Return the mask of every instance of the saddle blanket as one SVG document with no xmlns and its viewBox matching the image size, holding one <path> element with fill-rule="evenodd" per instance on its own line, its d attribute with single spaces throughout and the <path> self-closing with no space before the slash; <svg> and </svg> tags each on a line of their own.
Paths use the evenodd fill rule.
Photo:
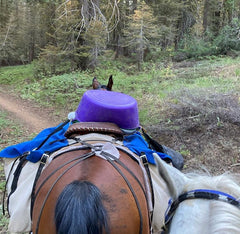
<svg viewBox="0 0 240 234">
<path fill-rule="evenodd" d="M 35 163 L 27 162 L 23 168 L 19 176 L 18 183 L 17 187 L 14 193 L 9 196 L 8 207 L 8 212 L 10 216 L 9 220 L 8 229 L 9 233 L 16 233 L 31 232 L 31 219 L 30 215 L 31 201 L 31 196 L 33 185 L 35 178 L 40 162 Z M 5 162 L 4 166 L 6 181 L 8 177 L 7 190 L 10 195 L 12 182 L 14 177 L 14 173 L 19 163 L 19 159 L 14 164 L 15 159 L 9 158 L 5 158 L 4 161 Z"/>
<path fill-rule="evenodd" d="M 32 140 L 21 143 L 7 147 L 0 152 L 0 157 L 7 158 L 15 158 L 20 156 L 24 154 L 28 154 L 27 155 L 26 159 L 34 163 L 38 162 L 41 158 L 44 153 L 48 154 L 68 145 L 69 144 L 68 140 L 64 135 L 70 124 L 69 122 L 65 125 L 58 131 L 52 135 L 50 134 L 55 131 L 65 123 L 62 123 L 55 127 L 45 129 L 42 131 L 34 138 Z M 152 154 L 157 153 L 160 158 L 172 160 L 171 156 L 164 153 L 158 152 L 148 148 L 148 144 L 142 136 L 140 132 L 136 132 L 136 133 L 129 135 L 124 136 L 123 144 L 133 152 L 139 156 L 143 153 L 146 154 L 148 162 L 155 165 L 154 159 Z M 43 141 L 44 144 L 39 148 L 39 147 Z M 50 135 L 46 142 L 44 140 Z"/>
<path fill-rule="evenodd" d="M 32 140 L 11 146 L 8 147 L 0 151 L 0 157 L 5 158 L 5 170 L 6 180 L 9 176 L 7 187 L 8 195 L 11 191 L 11 187 L 14 176 L 14 172 L 18 165 L 20 156 L 26 155 L 27 162 L 21 171 L 15 192 L 9 197 L 8 209 L 10 217 L 9 222 L 9 232 L 12 233 L 31 232 L 31 219 L 30 215 L 31 203 L 31 195 L 34 181 L 40 162 L 40 160 L 43 154 L 50 154 L 59 150 L 71 144 L 71 139 L 67 139 L 64 134 L 68 128 L 70 123 L 66 124 L 62 123 L 55 127 L 45 129 L 34 138 Z M 144 152 L 149 163 L 155 164 L 154 159 L 152 154 L 155 152 L 163 159 L 172 159 L 169 155 L 149 149 L 147 143 L 138 131 L 131 135 L 126 135 L 121 143 L 131 151 L 139 156 Z M 105 134 L 105 138 L 110 137 Z M 17 159 L 16 163 L 14 164 L 15 159 Z M 51 160 L 51 156 L 50 158 L 47 160 Z M 13 169 L 11 170 L 12 165 Z"/>
</svg>

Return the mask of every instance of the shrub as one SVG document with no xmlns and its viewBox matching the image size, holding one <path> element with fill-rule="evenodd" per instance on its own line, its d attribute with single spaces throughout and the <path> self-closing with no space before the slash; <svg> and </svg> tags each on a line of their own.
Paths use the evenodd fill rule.
<svg viewBox="0 0 240 234">
<path fill-rule="evenodd" d="M 203 56 L 207 56 L 211 54 L 212 52 L 211 38 L 211 34 L 208 32 L 206 32 L 203 37 L 199 37 L 190 35 L 186 35 L 183 39 L 179 44 L 179 48 L 176 53 L 174 57 L 175 60 L 181 60 L 182 57 L 184 59 L 182 60 L 189 58 L 198 58 Z"/>
<path fill-rule="evenodd" d="M 231 50 L 235 50 L 240 51 L 240 20 L 238 19 L 233 19 L 231 23 L 232 24 L 227 25 L 224 27 L 223 28 L 213 42 L 213 44 L 216 49 L 216 53 L 219 54 L 225 54 L 229 51 Z"/>
<path fill-rule="evenodd" d="M 240 51 L 240 19 L 233 19 L 231 23 L 225 26 L 221 29 L 219 34 L 215 37 L 210 31 L 206 31 L 202 37 L 198 37 L 190 35 L 186 35 L 183 39 L 179 44 L 179 48 L 174 58 L 175 60 L 180 61 L 189 58 L 199 58 L 204 56 L 228 54 L 228 52 L 233 51 Z"/>
<path fill-rule="evenodd" d="M 87 51 L 87 48 L 77 49 L 74 51 L 63 51 L 58 47 L 52 45 L 48 45 L 41 52 L 37 61 L 34 61 L 34 76 L 37 78 L 49 77 L 53 75 L 59 75 L 63 74 L 68 73 L 77 69 L 80 68 L 84 70 L 86 69 L 89 55 L 86 51 Z"/>
</svg>

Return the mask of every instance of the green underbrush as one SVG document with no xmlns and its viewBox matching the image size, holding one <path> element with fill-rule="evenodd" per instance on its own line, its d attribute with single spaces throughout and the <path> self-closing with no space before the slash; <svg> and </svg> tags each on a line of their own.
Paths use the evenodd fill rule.
<svg viewBox="0 0 240 234">
<path fill-rule="evenodd" d="M 171 104 L 175 104 L 180 102 L 179 95 L 183 95 L 189 93 L 204 92 L 205 89 L 210 93 L 227 93 L 231 92 L 236 93 L 240 92 L 239 82 L 240 68 L 240 58 L 218 57 L 206 57 L 205 59 L 197 61 L 186 61 L 179 63 L 175 63 L 169 62 L 165 64 L 161 62 L 152 64 L 148 63 L 143 64 L 143 70 L 140 72 L 136 72 L 136 65 L 134 64 L 106 59 L 101 60 L 98 67 L 95 71 L 76 71 L 66 74 L 47 77 L 43 77 L 34 78 L 33 65 L 29 65 L 10 67 L 4 67 L 0 68 L 0 84 L 10 85 L 20 94 L 22 98 L 34 100 L 43 106 L 54 107 L 57 113 L 64 111 L 65 113 L 76 109 L 82 95 L 87 89 L 91 89 L 92 78 L 96 76 L 101 83 L 106 84 L 108 80 L 109 75 L 113 74 L 114 83 L 113 90 L 126 93 L 137 99 L 139 107 L 140 122 L 144 125 L 157 123 L 160 119 L 164 119 L 166 114 L 164 110 Z"/>
<path fill-rule="evenodd" d="M 223 151 L 215 145 L 215 140 L 220 132 L 212 138 L 206 138 L 205 143 L 192 144 L 190 140 L 194 134 L 199 133 L 203 140 L 212 132 L 226 128 L 228 130 L 231 123 L 235 126 L 239 125 L 240 85 L 240 58 L 216 57 L 211 56 L 197 61 L 190 60 L 177 63 L 144 63 L 142 72 L 136 72 L 136 65 L 131 63 L 108 60 L 102 60 L 95 71 L 76 71 L 65 74 L 48 77 L 42 76 L 35 77 L 33 65 L 29 65 L 0 68 L 0 86 L 7 88 L 23 98 L 36 102 L 42 106 L 54 108 L 57 115 L 66 117 L 69 112 L 75 110 L 84 92 L 91 88 L 92 79 L 95 75 L 102 84 L 107 84 L 109 75 L 113 75 L 114 84 L 113 90 L 131 95 L 138 101 L 139 115 L 141 125 L 149 127 L 151 134 L 159 136 L 159 143 L 170 138 L 165 144 L 172 147 L 177 150 L 189 161 L 196 159 L 203 164 L 207 159 L 203 150 L 195 151 L 195 145 L 206 145 L 207 153 L 212 149 L 210 156 Z M 33 136 L 25 133 L 21 125 L 8 118 L 6 113 L 0 111 L 0 150 L 10 145 L 25 141 Z M 239 151 L 235 145 L 234 136 L 232 140 L 227 137 L 225 142 L 223 138 L 217 141 L 233 150 Z M 0 215 L 0 229 L 6 234 L 8 220 L 5 216 Z M 0 169 L 1 180 L 0 185 L 0 191 L 4 189 L 5 182 L 2 159 Z M 181 135 L 178 141 L 173 141 L 177 135 Z M 233 161 L 238 157 L 232 157 Z M 207 130 L 204 134 L 205 125 Z"/>
<path fill-rule="evenodd" d="M 23 84 L 34 82 L 33 71 L 33 65 L 29 64 L 27 65 L 11 66 L 1 67 L 0 70 L 0 84 L 11 85 L 19 86 Z"/>
<path fill-rule="evenodd" d="M 0 135 L 1 133 L 0 142 L 0 151 L 4 148 L 10 145 L 13 145 L 19 143 L 20 141 L 24 141 L 32 137 L 32 135 L 26 135 L 24 131 L 23 130 L 22 125 L 19 123 L 15 122 L 7 117 L 8 116 L 6 112 L 2 111 L 0 111 Z"/>
</svg>

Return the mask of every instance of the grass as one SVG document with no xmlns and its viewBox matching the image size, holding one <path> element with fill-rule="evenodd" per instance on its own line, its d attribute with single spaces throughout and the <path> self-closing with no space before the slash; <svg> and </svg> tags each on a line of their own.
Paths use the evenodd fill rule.
<svg viewBox="0 0 240 234">
<path fill-rule="evenodd" d="M 221 57 L 209 60 L 190 61 L 188 65 L 183 67 L 175 67 L 176 64 L 169 63 L 167 64 L 144 64 L 144 68 L 142 72 L 136 72 L 136 65 L 129 63 L 127 65 L 117 61 L 102 60 L 95 72 L 87 71 L 84 72 L 78 71 L 67 74 L 49 77 L 34 78 L 33 73 L 33 66 L 29 65 L 10 67 L 4 67 L 0 68 L 0 85 L 8 85 L 15 91 L 20 94 L 22 98 L 33 100 L 44 106 L 55 107 L 56 114 L 67 113 L 77 108 L 82 95 L 87 89 L 91 89 L 92 78 L 96 76 L 101 83 L 106 84 L 110 74 L 112 74 L 114 81 L 113 90 L 126 93 L 136 98 L 138 102 L 140 123 L 144 126 L 154 125 L 154 129 L 161 122 L 165 122 L 163 130 L 174 133 L 184 132 L 184 124 L 188 127 L 189 119 L 198 126 L 201 125 L 197 123 L 203 121 L 202 116 L 211 123 L 209 133 L 214 124 L 220 128 L 226 123 L 225 119 L 239 120 L 240 88 L 240 58 L 233 59 Z M 32 136 L 26 136 L 21 125 L 7 118 L 7 114 L 0 111 L 0 150 L 6 147 L 26 140 Z M 200 160 L 201 154 L 193 156 L 185 141 L 180 142 L 179 151 L 182 155 L 191 160 L 205 161 L 205 157 Z M 4 231 L 8 220 L 0 214 L 0 229 Z M 207 148 L 209 152 L 211 147 L 213 152 L 217 150 L 216 145 L 210 142 Z M 171 115 L 174 110 L 177 119 L 173 119 Z M 5 182 L 0 182 L 0 190 L 2 190 Z M 3 167 L 1 164 L 0 169 L 0 174 L 3 175 Z M 234 142 L 231 145 L 232 152 L 235 143 Z M 232 163 L 238 162 L 233 158 Z M 232 105 L 227 105 L 226 100 Z"/>
<path fill-rule="evenodd" d="M 7 118 L 7 113 L 0 111 L 0 135 L 1 133 L 0 142 L 0 146 L 1 144 L 0 150 L 1 150 L 7 146 L 10 145 L 16 144 L 22 141 L 28 140 L 30 136 L 25 136 L 24 132 L 21 125 L 17 123 L 16 123 L 11 120 Z"/>
<path fill-rule="evenodd" d="M 197 89 L 202 88 L 209 90 L 214 89 L 214 92 L 240 92 L 239 82 L 240 58 L 235 59 L 218 57 L 218 58 L 194 62 L 193 66 L 175 69 L 172 63 L 165 65 L 161 63 L 157 64 L 145 64 L 142 72 L 132 73 L 135 65 L 128 64 L 129 66 L 118 61 L 108 60 L 102 60 L 95 72 L 88 71 L 84 72 L 79 71 L 61 75 L 36 79 L 33 76 L 33 65 L 27 65 L 21 66 L 0 68 L 0 84 L 6 84 L 13 85 L 20 93 L 22 98 L 30 99 L 34 100 L 42 105 L 55 107 L 57 113 L 64 109 L 67 113 L 76 109 L 83 93 L 91 87 L 92 78 L 96 75 L 101 83 L 106 83 L 110 74 L 113 74 L 114 83 L 113 90 L 126 93 L 137 99 L 139 106 L 140 123 L 145 124 L 151 122 L 156 124 L 159 120 L 159 116 L 164 118 L 163 113 L 163 107 L 174 100 L 176 102 L 178 98 L 173 96 L 183 90 L 192 93 L 196 92 Z M 230 69 L 223 69 L 226 65 Z"/>
<path fill-rule="evenodd" d="M 7 233 L 8 219 L 7 217 L 2 214 L 2 205 L 0 205 L 0 227 L 1 233 Z"/>
<path fill-rule="evenodd" d="M 7 117 L 7 113 L 0 111 L 0 135 L 1 133 L 0 142 L 0 150 L 1 150 L 10 145 L 13 145 L 27 140 L 32 137 L 30 136 L 32 135 L 27 135 L 20 124 L 16 122 L 14 122 Z M 2 159 L 0 157 L 0 196 L 2 201 L 2 194 L 4 190 L 6 181 L 5 182 L 4 169 L 4 164 Z M 0 232 L 3 233 L 7 233 L 8 220 L 8 216 L 4 216 L 2 212 L 2 203 L 0 206 Z M 5 208 L 6 210 L 6 205 Z"/>
<path fill-rule="evenodd" d="M 0 70 L 0 84 L 3 84 L 10 85 L 14 84 L 19 86 L 20 85 L 24 82 L 32 82 L 30 81 L 34 80 L 33 73 L 33 66 L 31 65 L 20 65 L 22 66 L 17 66 L 1 67 Z"/>
</svg>

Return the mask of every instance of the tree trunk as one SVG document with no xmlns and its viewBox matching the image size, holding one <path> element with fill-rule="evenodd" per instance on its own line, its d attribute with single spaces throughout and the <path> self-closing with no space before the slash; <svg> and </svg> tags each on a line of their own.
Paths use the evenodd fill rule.
<svg viewBox="0 0 240 234">
<path fill-rule="evenodd" d="M 35 57 L 35 39 L 36 35 L 35 34 L 37 25 L 36 24 L 36 11 L 37 7 L 35 3 L 29 5 L 30 11 L 29 26 L 29 54 L 29 62 L 32 62 Z"/>
<path fill-rule="evenodd" d="M 133 14 L 134 12 L 137 8 L 137 0 L 133 0 L 132 3 L 133 1 L 132 6 L 133 6 L 132 8 Z"/>
<path fill-rule="evenodd" d="M 100 0 L 91 0 L 93 1 L 85 0 L 79 0 L 80 6 L 82 6 L 83 11 L 81 12 L 82 16 L 83 17 L 86 24 L 88 25 L 89 21 L 90 23 L 91 18 L 95 16 L 96 12 L 95 13 L 96 5 L 99 9 L 100 4 Z"/>
<path fill-rule="evenodd" d="M 203 20 L 203 27 L 204 31 L 206 31 L 208 26 L 208 22 L 209 8 L 209 0 L 205 0 L 204 5 Z"/>
</svg>

